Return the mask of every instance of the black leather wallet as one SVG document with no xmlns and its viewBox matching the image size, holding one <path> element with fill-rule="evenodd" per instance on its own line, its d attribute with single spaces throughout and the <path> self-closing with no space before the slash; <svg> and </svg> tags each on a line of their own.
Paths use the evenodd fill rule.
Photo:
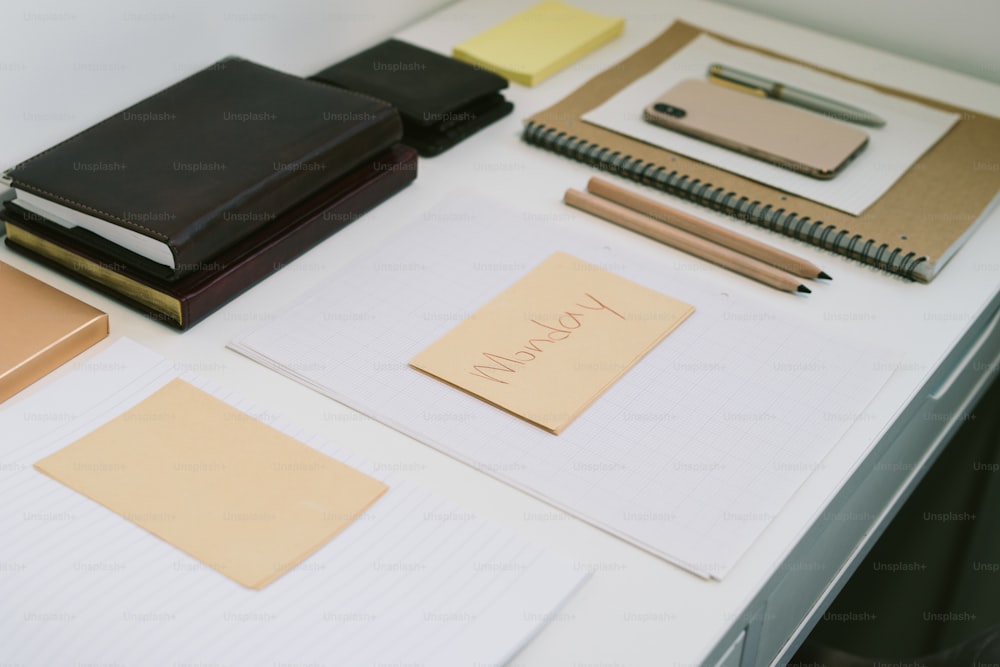
<svg viewBox="0 0 1000 667">
<path fill-rule="evenodd" d="M 403 121 L 403 142 L 417 149 L 421 156 L 428 157 L 439 154 L 509 113 L 514 106 L 499 92 L 508 86 L 508 81 L 500 76 L 457 60 L 396 39 L 389 39 L 312 75 L 312 79 L 382 99 L 397 108 Z"/>
</svg>

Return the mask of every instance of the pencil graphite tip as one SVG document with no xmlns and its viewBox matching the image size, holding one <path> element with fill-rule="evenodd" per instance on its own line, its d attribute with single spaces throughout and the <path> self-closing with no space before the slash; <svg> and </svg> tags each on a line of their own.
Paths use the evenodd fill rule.
<svg viewBox="0 0 1000 667">
<path fill-rule="evenodd" d="M 797 292 L 809 294 L 811 291 L 809 288 L 804 285 L 799 285 L 797 288 Z"/>
<path fill-rule="evenodd" d="M 822 271 L 820 271 L 819 275 L 816 277 L 820 279 L 831 280 L 832 280 L 832 277 Z"/>
</svg>

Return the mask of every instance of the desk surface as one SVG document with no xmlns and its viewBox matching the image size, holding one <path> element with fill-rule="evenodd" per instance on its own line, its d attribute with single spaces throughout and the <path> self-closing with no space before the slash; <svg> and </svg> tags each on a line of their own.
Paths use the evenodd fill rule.
<svg viewBox="0 0 1000 667">
<path fill-rule="evenodd" d="M 715 221 L 816 262 L 835 278 L 807 298 L 793 298 L 663 247 L 665 270 L 716 282 L 734 298 L 751 296 L 773 313 L 797 317 L 849 340 L 898 349 L 903 361 L 877 398 L 723 582 L 706 582 L 270 371 L 224 348 L 234 335 L 279 311 L 289 298 L 314 286 L 353 258 L 378 245 L 458 187 L 496 196 L 538 215 L 572 218 L 584 227 L 607 224 L 566 208 L 560 198 L 566 187 L 582 187 L 593 172 L 585 166 L 524 144 L 519 138 L 522 118 L 546 107 L 650 40 L 676 17 L 838 68 L 848 74 L 943 99 L 976 111 L 1000 115 L 1000 90 L 991 84 L 887 55 L 710 3 L 631 1 L 614 8 L 628 19 L 625 35 L 536 87 L 510 86 L 515 113 L 438 158 L 421 160 L 415 184 L 186 333 L 179 334 L 2 248 L 1 259 L 111 313 L 112 337 L 128 336 L 221 384 L 240 389 L 250 399 L 382 464 L 404 464 L 414 479 L 548 547 L 594 575 L 513 662 L 518 665 L 692 665 L 715 659 L 790 565 L 795 550 L 841 493 L 868 475 L 883 446 L 929 389 L 958 344 L 994 306 L 1000 287 L 1000 211 L 993 214 L 931 285 L 914 284 L 783 237 L 718 216 Z M 74 18 L 20 16 L 23 30 L 10 29 L 5 37 L 8 66 L 0 70 L 6 95 L 3 160 L 11 164 L 159 89 L 200 65 L 232 52 L 300 74 L 309 74 L 392 31 L 367 14 L 303 4 L 290 13 L 258 3 L 240 13 L 208 12 L 184 3 L 167 12 L 137 10 L 133 4 L 90 17 L 75 9 L 64 12 Z M 402 38 L 447 54 L 453 44 L 529 4 L 528 0 L 495 3 L 474 0 L 454 5 L 397 33 Z M 895 492 L 865 510 L 874 517 L 889 516 L 919 468 L 906 478 L 892 478 Z M 788 638 L 800 629 L 807 615 L 775 613 L 768 621 Z M 856 555 L 820 565 L 832 587 Z M 42 53 L 39 35 L 46 30 L 65 46 Z M 620 232 L 621 243 L 640 245 L 652 242 Z M 916 460 L 927 463 L 934 443 L 929 441 Z M 989 365 L 978 370 L 984 378 L 997 370 Z M 609 12 L 593 1 L 577 5 Z M 954 424 L 962 415 L 950 414 L 940 418 Z M 58 378 L 59 371 L 24 393 Z"/>
</svg>

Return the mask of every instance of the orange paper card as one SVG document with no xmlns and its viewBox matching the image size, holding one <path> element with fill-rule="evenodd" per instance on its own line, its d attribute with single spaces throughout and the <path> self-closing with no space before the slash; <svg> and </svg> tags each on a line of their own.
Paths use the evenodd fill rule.
<svg viewBox="0 0 1000 667">
<path fill-rule="evenodd" d="M 413 359 L 411 365 L 552 432 L 559 433 L 669 333 L 695 311 L 692 306 L 563 253 L 557 252 Z"/>
<path fill-rule="evenodd" d="M 382 483 L 311 448 L 181 380 L 175 379 L 133 408 L 79 440 L 35 464 L 39 470 L 128 519 L 245 586 L 259 590 L 308 557 L 346 527 L 388 489 Z"/>
</svg>

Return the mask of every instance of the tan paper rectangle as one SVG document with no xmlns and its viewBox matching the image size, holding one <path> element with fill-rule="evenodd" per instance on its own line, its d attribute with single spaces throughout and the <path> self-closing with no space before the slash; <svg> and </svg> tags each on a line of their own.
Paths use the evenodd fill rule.
<svg viewBox="0 0 1000 667">
<path fill-rule="evenodd" d="M 71 445 L 35 463 L 39 470 L 137 524 L 236 581 L 250 588 L 263 588 L 313 553 L 358 517 L 387 490 L 386 485 L 311 448 L 177 378 L 134 407 Z"/>
<path fill-rule="evenodd" d="M 415 357 L 410 365 L 548 430 L 558 434 L 669 333 L 695 311 L 692 306 L 563 253 L 556 253 Z"/>
</svg>

